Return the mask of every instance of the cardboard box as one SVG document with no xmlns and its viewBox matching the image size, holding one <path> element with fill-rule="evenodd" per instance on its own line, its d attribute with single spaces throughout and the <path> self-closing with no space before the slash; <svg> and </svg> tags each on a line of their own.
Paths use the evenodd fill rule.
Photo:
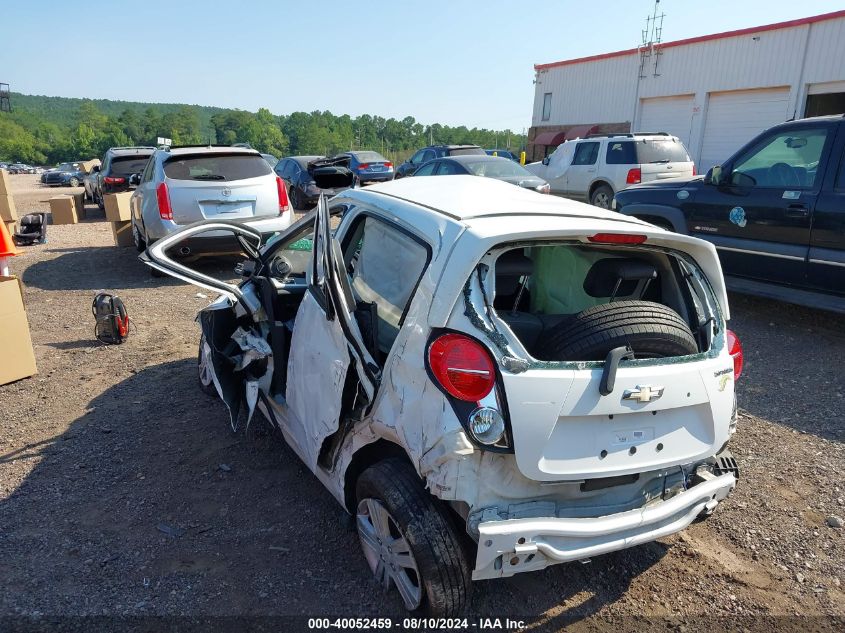
<svg viewBox="0 0 845 633">
<path fill-rule="evenodd" d="M 50 199 L 50 208 L 52 216 L 52 222 L 54 225 L 67 224 L 76 224 L 78 221 L 73 197 L 69 196 L 57 196 Z"/>
<path fill-rule="evenodd" d="M 105 212 L 107 221 L 112 222 L 123 222 L 131 219 L 131 211 L 129 202 L 133 192 L 124 192 L 115 194 L 108 194 L 104 196 Z"/>
<path fill-rule="evenodd" d="M 37 370 L 26 314 L 23 303 L 22 292 L 22 287 L 17 277 L 10 277 L 0 276 L 0 356 L 4 359 L 0 363 L 0 386 L 36 374 Z"/>
<path fill-rule="evenodd" d="M 115 241 L 115 245 L 119 247 L 130 247 L 134 246 L 132 231 L 131 221 L 123 221 L 121 222 L 113 222 L 111 223 L 113 235 Z"/>
<path fill-rule="evenodd" d="M 79 161 L 79 169 L 85 173 L 90 174 L 94 166 L 101 166 L 101 161 L 97 158 L 86 161 Z"/>
<path fill-rule="evenodd" d="M 0 195 L 5 195 L 11 193 L 11 186 L 8 171 L 4 169 L 0 169 Z"/>
<path fill-rule="evenodd" d="M 17 213 L 13 197 L 9 194 L 5 193 L 0 193 L 0 219 L 7 221 L 13 221 L 18 219 Z M 1 169 L 0 173 L 5 173 Z"/>
<path fill-rule="evenodd" d="M 75 211 L 76 211 L 77 219 L 80 221 L 86 219 L 85 198 L 85 193 L 75 193 L 73 195 Z"/>
</svg>

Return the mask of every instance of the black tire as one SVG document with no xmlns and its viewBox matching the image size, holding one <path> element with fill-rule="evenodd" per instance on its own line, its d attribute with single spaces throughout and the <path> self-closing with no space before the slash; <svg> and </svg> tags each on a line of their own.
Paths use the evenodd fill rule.
<svg viewBox="0 0 845 633">
<path fill-rule="evenodd" d="M 163 272 L 155 268 L 151 267 L 149 267 L 150 273 L 151 276 L 155 278 L 162 278 L 166 276 Z"/>
<path fill-rule="evenodd" d="M 145 251 L 147 246 L 145 240 L 141 236 L 140 230 L 137 225 L 134 221 L 132 224 L 133 240 L 136 249 L 139 253 Z"/>
<path fill-rule="evenodd" d="M 201 337 L 198 348 L 197 366 L 198 370 L 198 382 L 203 393 L 210 396 L 218 396 L 217 391 L 215 386 L 213 380 L 209 381 L 209 376 L 203 374 L 203 348 L 205 341 L 205 337 L 204 333 Z"/>
<path fill-rule="evenodd" d="M 538 356 L 544 360 L 567 361 L 604 360 L 611 350 L 618 347 L 628 345 L 633 349 L 637 358 L 653 358 L 688 355 L 699 352 L 697 343 L 689 327 L 678 313 L 663 305 L 646 301 L 619 301 L 589 308 L 562 323 L 543 338 Z"/>
<path fill-rule="evenodd" d="M 601 184 L 592 193 L 590 197 L 590 203 L 595 206 L 605 209 L 610 209 L 612 200 L 614 195 L 612 189 L 607 185 Z"/>
<path fill-rule="evenodd" d="M 302 207 L 298 192 L 296 187 L 292 186 L 289 189 L 289 201 L 294 211 L 301 209 Z"/>
<path fill-rule="evenodd" d="M 443 505 L 426 491 L 421 481 L 410 465 L 402 459 L 392 458 L 381 461 L 364 471 L 357 480 L 356 489 L 358 503 L 363 503 L 368 499 L 378 500 L 385 507 L 398 527 L 400 534 L 408 543 L 419 573 L 422 590 L 421 604 L 413 612 L 432 617 L 453 617 L 463 612 L 471 590 L 471 571 L 464 553 L 461 540 Z"/>
</svg>

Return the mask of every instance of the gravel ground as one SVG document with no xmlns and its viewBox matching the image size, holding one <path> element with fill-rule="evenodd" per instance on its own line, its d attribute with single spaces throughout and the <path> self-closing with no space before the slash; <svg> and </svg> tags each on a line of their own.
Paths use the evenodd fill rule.
<svg viewBox="0 0 845 633">
<path fill-rule="evenodd" d="M 279 438 L 255 425 L 248 435 L 231 435 L 223 406 L 197 389 L 195 363 L 198 334 L 193 315 L 210 300 L 177 280 L 152 278 L 130 248 L 116 248 L 102 214 L 95 209 L 80 225 L 49 227 L 48 244 L 20 249 L 11 270 L 22 277 L 39 374 L 0 389 L 0 616 L 65 615 L 272 615 L 403 616 L 397 594 L 382 594 L 374 584 L 343 511 Z M 754 298 L 732 296 L 733 324 L 745 347 L 746 371 L 739 384 L 740 424 L 731 446 L 743 469 L 737 491 L 710 519 L 662 541 L 594 559 L 590 565 L 568 564 L 502 581 L 476 583 L 470 612 L 491 617 L 520 616 L 535 619 L 548 631 L 572 624 L 583 630 L 638 630 L 660 624 L 672 629 L 723 629 L 726 621 L 756 630 L 807 628 L 842 631 L 845 614 L 845 528 L 830 526 L 845 516 L 845 376 L 845 320 L 838 316 Z M 98 289 L 117 291 L 125 301 L 136 327 L 126 345 L 101 347 L 94 339 L 90 302 Z M 11 176 L 18 213 L 45 208 L 50 192 L 37 183 L 37 176 Z"/>
</svg>

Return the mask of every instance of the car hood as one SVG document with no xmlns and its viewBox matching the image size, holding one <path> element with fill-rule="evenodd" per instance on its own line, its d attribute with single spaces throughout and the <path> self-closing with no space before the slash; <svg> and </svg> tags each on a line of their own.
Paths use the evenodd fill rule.
<svg viewBox="0 0 845 633">
<path fill-rule="evenodd" d="M 683 176 L 678 177 L 661 179 L 639 184 L 626 188 L 626 190 L 636 191 L 649 190 L 676 190 L 691 186 L 696 186 L 703 181 L 703 176 L 695 176 L 691 177 Z"/>
</svg>

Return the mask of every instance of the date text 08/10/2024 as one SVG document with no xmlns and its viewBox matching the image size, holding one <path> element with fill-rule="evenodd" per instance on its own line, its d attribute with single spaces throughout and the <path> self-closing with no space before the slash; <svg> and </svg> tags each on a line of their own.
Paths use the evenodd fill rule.
<svg viewBox="0 0 845 633">
<path fill-rule="evenodd" d="M 403 630 L 520 630 L 526 626 L 526 621 L 507 618 L 480 618 L 476 621 L 465 618 L 422 618 L 407 617 L 395 622 L 392 618 L 309 618 L 308 623 L 309 630 L 330 630 L 377 629 L 386 630 L 399 628 Z"/>
</svg>

